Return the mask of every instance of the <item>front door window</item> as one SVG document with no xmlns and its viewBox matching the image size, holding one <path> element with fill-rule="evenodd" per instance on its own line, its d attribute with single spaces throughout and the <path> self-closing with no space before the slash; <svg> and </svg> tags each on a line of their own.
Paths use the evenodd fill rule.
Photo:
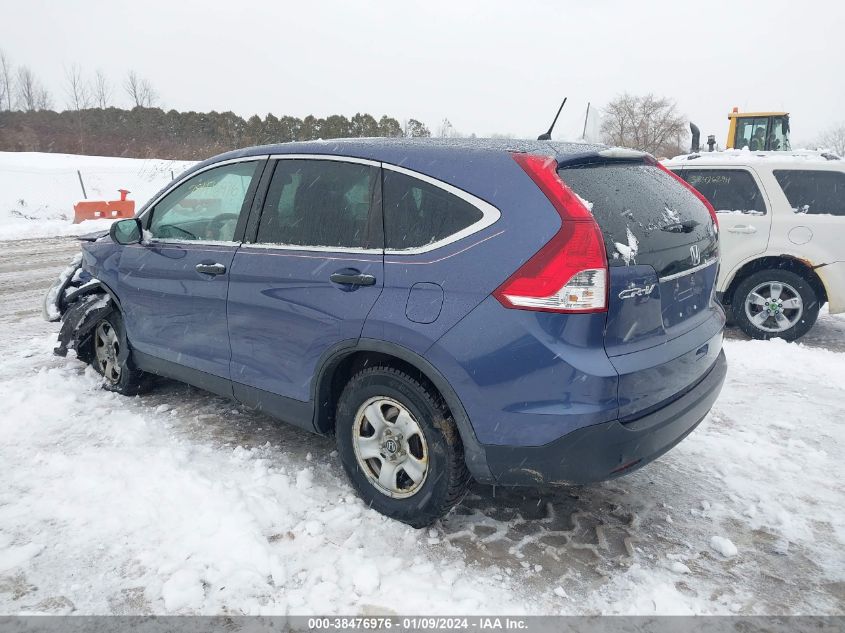
<svg viewBox="0 0 845 633">
<path fill-rule="evenodd" d="M 177 187 L 155 205 L 148 231 L 154 239 L 169 240 L 230 242 L 234 240 L 237 226 L 242 213 L 250 186 L 260 161 L 243 161 L 225 165 L 204 171 L 191 178 Z"/>
</svg>

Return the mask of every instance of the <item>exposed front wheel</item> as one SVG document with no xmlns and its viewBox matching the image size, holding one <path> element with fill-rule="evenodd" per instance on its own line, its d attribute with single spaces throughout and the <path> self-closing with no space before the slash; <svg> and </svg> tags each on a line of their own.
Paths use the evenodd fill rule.
<svg viewBox="0 0 845 633">
<path fill-rule="evenodd" d="M 747 334 L 753 338 L 760 339 L 781 338 L 791 341 L 801 337 L 809 331 L 817 318 L 820 306 L 815 290 L 805 278 L 791 271 L 771 269 L 754 273 L 739 284 L 732 298 L 732 312 L 737 325 Z"/>
<path fill-rule="evenodd" d="M 359 372 L 349 381 L 338 402 L 336 421 L 336 438 L 338 451 L 351 482 L 366 503 L 383 514 L 416 527 L 426 526 L 445 514 L 460 500 L 465 492 L 469 477 L 457 428 L 438 394 L 409 375 L 391 367 L 373 367 Z"/>
<path fill-rule="evenodd" d="M 121 316 L 118 312 L 112 312 L 99 321 L 94 328 L 91 343 L 92 348 L 90 356 L 91 363 L 97 372 L 103 376 L 103 387 L 108 390 L 117 392 L 123 395 L 135 395 L 148 389 L 151 383 L 152 376 L 132 367 L 127 341 Z"/>
</svg>

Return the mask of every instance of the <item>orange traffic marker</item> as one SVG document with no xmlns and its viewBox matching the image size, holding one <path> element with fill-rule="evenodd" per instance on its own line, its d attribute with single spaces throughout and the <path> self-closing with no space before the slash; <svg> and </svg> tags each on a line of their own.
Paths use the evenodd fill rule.
<svg viewBox="0 0 845 633">
<path fill-rule="evenodd" d="M 135 211 L 135 200 L 127 200 L 128 190 L 123 189 L 119 189 L 120 195 L 120 200 L 108 201 L 95 201 L 89 200 L 77 202 L 74 206 L 74 213 L 75 211 L 74 223 L 79 223 L 85 220 L 98 219 L 121 219 L 134 217 Z"/>
</svg>

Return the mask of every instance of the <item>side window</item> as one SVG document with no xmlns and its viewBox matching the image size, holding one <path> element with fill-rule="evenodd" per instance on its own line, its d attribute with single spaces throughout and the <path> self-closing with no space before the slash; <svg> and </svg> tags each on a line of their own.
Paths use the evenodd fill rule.
<svg viewBox="0 0 845 633">
<path fill-rule="evenodd" d="M 307 247 L 336 248 L 382 248 L 379 214 L 371 212 L 378 185 L 378 168 L 362 164 L 324 160 L 283 159 L 277 161 L 259 224 L 257 239 L 259 243 Z"/>
<path fill-rule="evenodd" d="M 831 171 L 811 170 L 774 170 L 774 174 L 795 213 L 810 214 L 824 214 L 840 216 L 845 216 L 845 173 Z"/>
<path fill-rule="evenodd" d="M 684 169 L 678 173 L 707 199 L 719 213 L 739 212 L 744 214 L 757 215 L 766 215 L 766 206 L 759 188 L 750 173 L 744 170 L 736 169 L 706 169 Z"/>
<path fill-rule="evenodd" d="M 385 247 L 391 250 L 402 250 L 422 247 L 447 238 L 470 226 L 483 218 L 483 212 L 472 204 L 438 187 L 413 177 L 386 169 L 383 176 Z"/>
<path fill-rule="evenodd" d="M 220 241 L 233 241 L 237 224 L 251 183 L 260 161 L 244 161 L 229 164 L 207 170 L 191 178 L 166 195 L 153 209 L 149 230 L 153 238 L 164 239 Z"/>
</svg>

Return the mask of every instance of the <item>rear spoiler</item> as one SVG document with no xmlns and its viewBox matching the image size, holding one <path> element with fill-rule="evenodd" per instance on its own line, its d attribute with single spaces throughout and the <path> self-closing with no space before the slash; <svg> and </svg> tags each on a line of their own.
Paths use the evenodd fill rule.
<svg viewBox="0 0 845 633">
<path fill-rule="evenodd" d="M 587 152 L 569 155 L 558 161 L 559 167 L 564 167 L 578 165 L 585 165 L 598 163 L 619 162 L 656 163 L 656 159 L 651 155 L 645 152 L 621 147 L 614 147 L 603 150 Z"/>
</svg>

